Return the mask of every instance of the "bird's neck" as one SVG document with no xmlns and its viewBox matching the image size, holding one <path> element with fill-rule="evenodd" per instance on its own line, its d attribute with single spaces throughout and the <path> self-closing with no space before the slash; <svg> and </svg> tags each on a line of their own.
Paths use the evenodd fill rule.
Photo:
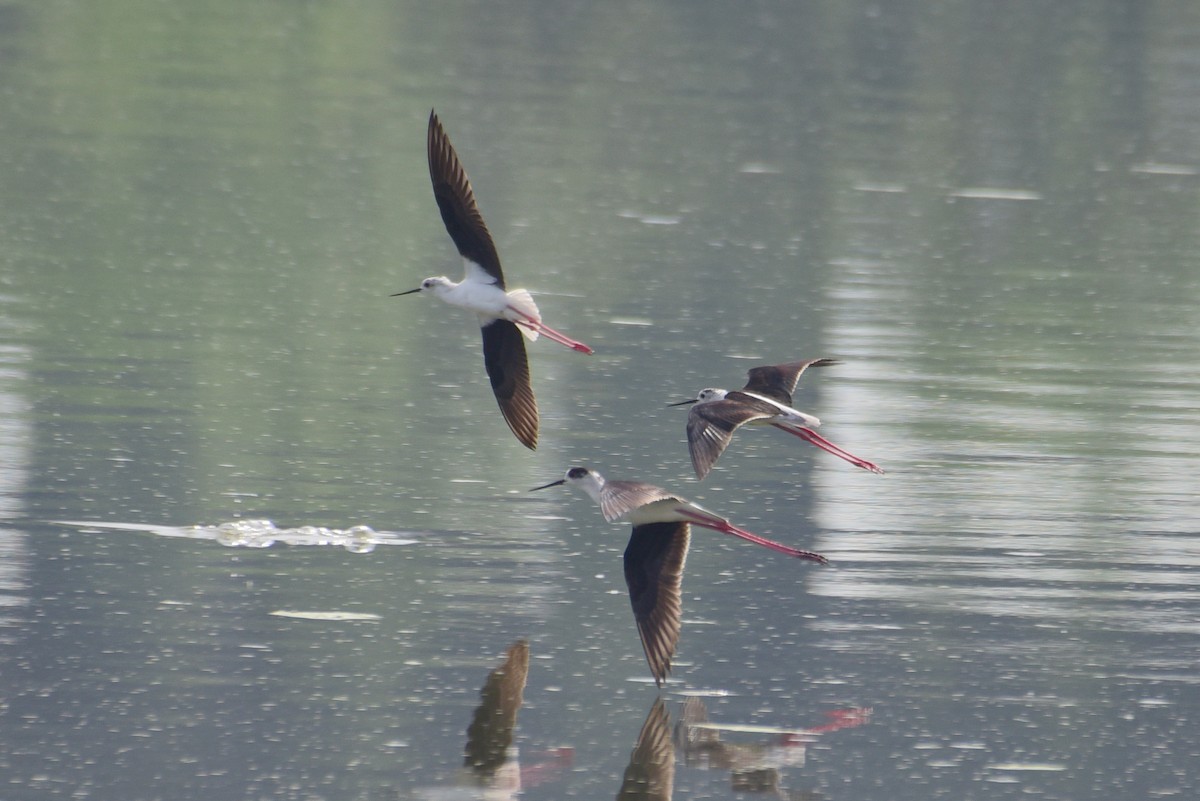
<svg viewBox="0 0 1200 801">
<path fill-rule="evenodd" d="M 595 503 L 600 504 L 603 492 L 605 481 L 602 477 L 593 476 L 591 480 L 580 484 L 580 487 Z"/>
</svg>

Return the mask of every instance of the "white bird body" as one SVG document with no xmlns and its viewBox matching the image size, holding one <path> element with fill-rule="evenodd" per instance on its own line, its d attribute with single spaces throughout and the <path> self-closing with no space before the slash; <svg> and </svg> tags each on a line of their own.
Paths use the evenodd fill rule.
<svg viewBox="0 0 1200 801">
<path fill-rule="evenodd" d="M 517 323 L 520 331 L 530 341 L 537 341 L 540 332 L 529 325 L 530 321 L 541 323 L 540 312 L 530 293 L 524 289 L 504 290 L 485 272 L 472 262 L 465 260 L 465 277 L 460 283 L 443 276 L 425 278 L 420 288 L 447 304 L 475 312 L 482 327 L 497 319 L 502 319 Z"/>
</svg>

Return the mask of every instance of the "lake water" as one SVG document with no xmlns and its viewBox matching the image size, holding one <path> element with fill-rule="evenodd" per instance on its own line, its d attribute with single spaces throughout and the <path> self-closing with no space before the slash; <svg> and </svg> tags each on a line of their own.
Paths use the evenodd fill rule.
<svg viewBox="0 0 1200 801">
<path fill-rule="evenodd" d="M 666 797 L 665 788 L 620 789 L 639 735 L 642 753 L 702 706 L 729 759 L 657 751 L 660 783 L 672 764 L 674 798 L 968 799 L 1194 799 L 1200 791 L 1200 420 L 1200 68 L 1200 7 L 1167 3 L 814 2 L 810 3 L 250 3 L 41 0 L 0 5 L 0 798 L 117 800 L 503 798 Z M 466 166 L 512 283 L 533 289 L 548 323 L 596 347 L 590 358 L 540 340 L 529 351 L 543 419 L 540 449 L 529 453 L 508 433 L 487 387 L 473 318 L 423 297 L 388 297 L 460 266 L 430 193 L 424 148 L 428 110 L 436 107 Z M 684 581 L 684 629 L 672 681 L 659 693 L 649 679 L 627 601 L 620 559 L 629 532 L 568 489 L 527 494 L 576 463 L 670 487 L 758 533 L 828 555 L 831 567 L 798 563 L 713 532 L 696 531 Z M 742 430 L 704 483 L 690 473 L 680 401 L 705 386 L 740 387 L 749 366 L 818 356 L 843 362 L 804 376 L 796 405 L 823 418 L 823 435 L 888 470 L 877 477 L 773 430 Z M 461 787 L 466 732 L 489 674 L 517 640 L 528 640 L 528 673 L 513 742 L 520 753 L 481 790 Z"/>
</svg>

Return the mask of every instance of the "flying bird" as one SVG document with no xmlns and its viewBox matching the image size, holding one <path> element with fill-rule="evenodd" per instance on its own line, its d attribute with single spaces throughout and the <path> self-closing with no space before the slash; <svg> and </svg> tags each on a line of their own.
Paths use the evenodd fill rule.
<svg viewBox="0 0 1200 801">
<path fill-rule="evenodd" d="M 464 277 L 458 283 L 444 276 L 426 277 L 418 288 L 393 294 L 397 296 L 426 292 L 448 304 L 475 312 L 482 330 L 484 362 L 497 402 L 510 429 L 527 448 L 536 449 L 540 416 L 532 388 L 524 338 L 534 341 L 540 334 L 581 353 L 592 354 L 593 349 L 545 325 L 530 293 L 523 289 L 507 290 L 499 258 L 493 240 L 478 208 L 470 182 L 435 112 L 431 110 L 427 138 L 428 161 L 433 190 L 444 224 L 464 262 Z"/>
<path fill-rule="evenodd" d="M 703 388 L 695 398 L 668 405 L 677 406 L 694 404 L 688 415 L 687 434 L 690 454 L 696 476 L 703 480 L 732 439 L 734 432 L 743 425 L 770 425 L 801 438 L 861 468 L 880 474 L 884 472 L 878 465 L 849 453 L 812 430 L 820 425 L 820 418 L 792 408 L 792 394 L 800 377 L 808 368 L 838 364 L 835 359 L 819 358 L 776 365 L 755 367 L 748 371 L 749 382 L 741 389 L 732 391 L 718 388 Z"/>
<path fill-rule="evenodd" d="M 600 473 L 585 467 L 571 467 L 564 478 L 536 488 L 531 492 L 565 484 L 578 489 L 596 501 L 607 522 L 625 521 L 632 524 L 632 533 L 624 554 L 624 572 L 635 619 L 646 658 L 656 685 L 661 687 L 669 672 L 680 634 L 682 622 L 681 581 L 689 543 L 691 524 L 732 535 L 786 555 L 824 564 L 828 561 L 818 554 L 793 548 L 741 529 L 713 512 L 654 485 L 635 481 L 607 481 Z"/>
</svg>

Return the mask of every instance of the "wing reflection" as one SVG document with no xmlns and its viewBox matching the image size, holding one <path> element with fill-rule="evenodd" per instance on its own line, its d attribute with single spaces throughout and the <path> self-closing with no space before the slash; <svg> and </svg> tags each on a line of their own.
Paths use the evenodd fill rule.
<svg viewBox="0 0 1200 801">
<path fill-rule="evenodd" d="M 513 735 L 527 680 L 530 654 L 528 641 L 521 639 L 507 649 L 503 662 L 488 675 L 480 691 L 480 704 L 475 710 L 467 730 L 462 773 L 456 785 L 420 788 L 415 795 L 425 801 L 512 801 L 524 789 L 556 779 L 573 760 L 573 748 L 559 748 L 546 751 L 537 762 L 528 766 L 521 766 L 517 749 L 513 745 Z"/>
<path fill-rule="evenodd" d="M 527 678 L 529 662 L 529 648 L 527 640 L 519 640 L 508 649 L 504 662 L 489 674 L 480 692 L 481 701 L 467 730 L 464 764 L 475 776 L 486 781 L 492 781 L 510 759 L 515 763 L 515 751 L 510 754 L 517 714 L 523 702 L 523 694 Z"/>
<path fill-rule="evenodd" d="M 616 797 L 618 801 L 670 801 L 673 790 L 674 768 L 674 747 L 671 739 L 669 714 L 664 700 L 659 697 L 652 706 L 639 735 L 626 769 L 621 787 Z"/>
<path fill-rule="evenodd" d="M 765 726 L 710 723 L 704 702 L 699 697 L 690 697 L 686 701 L 675 729 L 675 742 L 682 751 L 684 764 L 705 769 L 729 771 L 732 790 L 750 793 L 772 793 L 778 798 L 799 800 L 816 797 L 809 791 L 785 789 L 781 783 L 783 768 L 804 766 L 806 758 L 807 746 L 824 733 L 862 725 L 869 721 L 871 710 L 867 708 L 847 708 L 826 713 L 829 721 L 817 727 L 802 729 L 787 729 Z M 770 742 L 730 743 L 721 740 L 721 732 L 737 732 L 773 736 Z"/>
</svg>

